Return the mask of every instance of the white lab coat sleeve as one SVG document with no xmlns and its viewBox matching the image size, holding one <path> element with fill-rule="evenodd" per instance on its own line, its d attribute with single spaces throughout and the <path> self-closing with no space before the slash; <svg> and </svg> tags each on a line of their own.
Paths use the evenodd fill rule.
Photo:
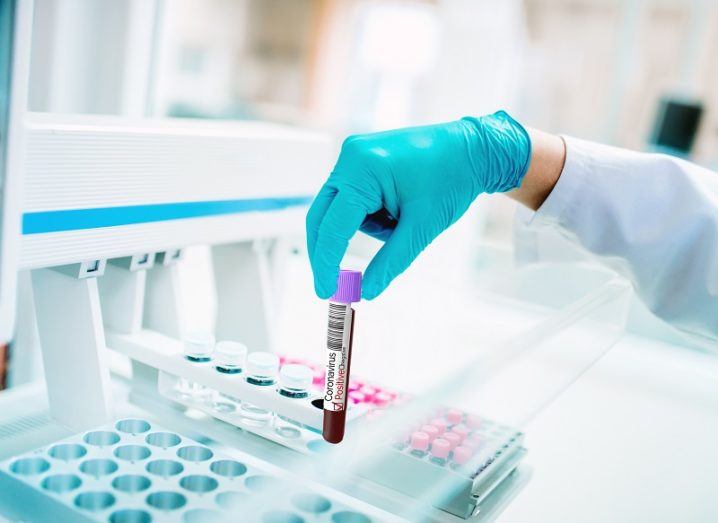
<svg viewBox="0 0 718 523">
<path fill-rule="evenodd" d="M 706 175 L 718 178 L 718 174 L 670 156 L 634 152 L 566 137 L 567 157 L 561 176 L 551 194 L 531 219 L 531 224 L 545 225 L 556 229 L 629 279 L 640 297 L 654 314 L 681 330 L 714 341 L 718 340 L 718 202 L 699 180 Z"/>
</svg>

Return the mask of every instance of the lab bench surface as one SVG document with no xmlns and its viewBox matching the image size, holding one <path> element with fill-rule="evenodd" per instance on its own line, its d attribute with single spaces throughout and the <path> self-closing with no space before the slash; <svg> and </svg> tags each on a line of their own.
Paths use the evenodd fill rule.
<svg viewBox="0 0 718 523">
<path fill-rule="evenodd" d="M 718 431 L 718 357 L 627 335 L 602 359 L 529 424 L 525 428 L 527 446 L 530 450 L 525 462 L 530 474 L 519 475 L 521 486 L 495 510 L 488 510 L 480 520 L 515 522 L 558 521 L 605 522 L 689 522 L 718 521 L 718 499 L 715 495 L 715 479 L 718 475 L 718 451 L 715 444 Z M 12 417 L 14 410 L 37 419 L 38 428 L 30 433 L 36 442 L 24 437 L 21 448 L 14 449 L 12 434 L 1 432 L 0 459 L 68 435 L 44 418 L 46 406 L 40 386 L 6 391 L 1 399 L 0 418 Z"/>
<path fill-rule="evenodd" d="M 543 521 L 622 522 L 650 521 L 654 523 L 718 521 L 718 499 L 716 485 L 718 468 L 718 356 L 626 335 L 610 352 L 525 428 L 530 453 L 525 461 L 533 467 L 533 477 L 496 521 L 514 523 Z"/>
</svg>

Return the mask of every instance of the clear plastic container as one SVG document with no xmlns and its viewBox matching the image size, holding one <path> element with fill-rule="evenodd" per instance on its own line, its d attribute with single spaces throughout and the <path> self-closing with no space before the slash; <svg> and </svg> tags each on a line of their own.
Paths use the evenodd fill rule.
<svg viewBox="0 0 718 523">
<path fill-rule="evenodd" d="M 298 364 L 288 364 L 282 366 L 280 370 L 278 394 L 290 399 L 297 400 L 304 400 L 309 397 L 311 387 L 313 378 L 313 372 L 311 368 L 307 366 Z M 295 439 L 301 437 L 300 424 L 284 416 L 277 414 L 275 417 L 275 430 L 280 437 Z"/>
<path fill-rule="evenodd" d="M 214 355 L 214 362 L 215 370 L 221 374 L 234 375 L 240 375 L 245 367 L 247 351 L 247 347 L 242 343 L 231 341 L 221 341 L 216 344 Z M 228 413 L 235 412 L 239 407 L 241 403 L 240 399 L 234 396 L 220 392 L 214 391 L 214 398 L 212 404 L 213 410 L 220 413 Z"/>
<path fill-rule="evenodd" d="M 186 334 L 183 340 L 184 357 L 189 361 L 199 364 L 205 364 L 211 361 L 215 346 L 215 339 L 213 334 L 203 331 L 193 331 Z M 213 395 L 213 391 L 200 384 L 184 378 L 178 380 L 177 391 L 182 399 L 199 403 L 204 403 L 210 401 Z"/>
<path fill-rule="evenodd" d="M 250 384 L 259 387 L 270 387 L 275 385 L 276 383 L 279 366 L 279 359 L 277 355 L 269 352 L 259 351 L 251 353 L 247 356 L 246 374 L 245 381 Z M 252 426 L 260 426 L 265 425 L 271 422 L 273 414 L 270 410 L 259 407 L 249 402 L 243 401 L 239 410 L 239 415 L 241 423 Z"/>
<path fill-rule="evenodd" d="M 226 374 L 241 374 L 245 366 L 248 349 L 245 344 L 233 341 L 221 341 L 216 344 L 214 355 L 214 359 L 215 369 L 219 372 Z"/>
</svg>

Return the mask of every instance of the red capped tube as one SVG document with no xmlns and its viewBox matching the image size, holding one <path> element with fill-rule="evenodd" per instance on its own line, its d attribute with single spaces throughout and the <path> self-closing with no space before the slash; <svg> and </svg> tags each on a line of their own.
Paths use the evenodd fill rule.
<svg viewBox="0 0 718 523">
<path fill-rule="evenodd" d="M 361 300 L 361 283 L 362 275 L 361 271 L 341 270 L 339 275 L 337 289 L 329 301 L 325 386 L 323 407 L 324 411 L 323 422 L 323 438 L 328 442 L 335 444 L 341 442 L 344 436 L 348 393 L 355 312 L 351 304 Z"/>
</svg>

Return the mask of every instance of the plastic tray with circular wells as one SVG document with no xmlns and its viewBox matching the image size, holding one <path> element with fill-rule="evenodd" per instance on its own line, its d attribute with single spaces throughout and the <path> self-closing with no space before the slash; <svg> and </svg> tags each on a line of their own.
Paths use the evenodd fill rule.
<svg viewBox="0 0 718 523">
<path fill-rule="evenodd" d="M 77 435 L 0 463 L 0 512 L 27 522 L 50 521 L 58 523 L 84 521 L 117 523 L 251 521 L 274 523 L 328 522 L 337 523 L 368 523 L 378 519 L 324 494 L 314 492 L 252 465 L 224 455 L 196 441 L 140 419 L 125 419 L 91 431 Z"/>
</svg>

